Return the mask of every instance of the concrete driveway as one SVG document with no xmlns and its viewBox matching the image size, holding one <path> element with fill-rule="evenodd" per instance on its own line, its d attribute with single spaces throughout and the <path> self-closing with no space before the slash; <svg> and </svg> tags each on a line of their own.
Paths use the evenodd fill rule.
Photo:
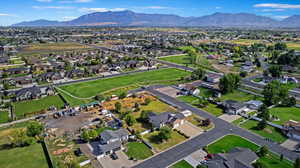
<svg viewBox="0 0 300 168">
<path fill-rule="evenodd" d="M 113 160 L 110 156 L 111 155 L 108 155 L 98 159 L 98 160 L 104 168 L 128 168 L 132 166 L 138 162 L 130 160 L 124 152 L 120 150 L 120 151 L 115 152 L 116 154 L 119 158 L 117 160 Z"/>
<path fill-rule="evenodd" d="M 174 98 L 178 96 L 177 93 L 181 92 L 179 90 L 174 88 L 170 86 L 166 86 L 168 87 L 164 87 L 156 89 L 158 91 L 168 95 Z"/>
<path fill-rule="evenodd" d="M 230 123 L 242 117 L 239 115 L 234 115 L 224 114 L 220 116 L 219 117 L 219 118 Z"/>
<path fill-rule="evenodd" d="M 183 125 L 178 126 L 180 127 L 175 128 L 180 131 L 181 132 L 182 132 L 186 135 L 190 137 L 194 137 L 198 135 L 204 131 L 200 128 L 192 124 L 191 123 L 186 121 Z"/>
<path fill-rule="evenodd" d="M 281 144 L 281 146 L 286 148 L 292 151 L 296 150 L 299 146 L 300 142 L 296 140 L 288 139 L 286 141 Z"/>
</svg>

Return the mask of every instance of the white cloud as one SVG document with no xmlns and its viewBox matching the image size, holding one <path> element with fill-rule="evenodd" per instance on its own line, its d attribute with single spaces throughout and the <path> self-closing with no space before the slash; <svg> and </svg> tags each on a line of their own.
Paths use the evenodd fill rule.
<svg viewBox="0 0 300 168">
<path fill-rule="evenodd" d="M 222 9 L 222 7 L 218 6 L 216 7 L 214 8 L 216 9 Z"/>
<path fill-rule="evenodd" d="M 255 4 L 254 7 L 257 8 L 269 8 L 284 9 L 300 9 L 300 5 L 296 4 L 287 4 L 271 3 L 262 3 L 260 4 Z"/>
<path fill-rule="evenodd" d="M 0 16 L 12 16 L 12 15 L 4 13 L 0 13 Z"/>
<path fill-rule="evenodd" d="M 274 18 L 281 19 L 285 19 L 291 16 L 273 16 Z"/>
<path fill-rule="evenodd" d="M 142 7 L 145 9 L 167 9 L 171 7 L 159 6 L 148 6 L 146 7 Z"/>
<path fill-rule="evenodd" d="M 37 0 L 35 1 L 42 2 L 52 2 L 52 0 Z"/>
<path fill-rule="evenodd" d="M 31 8 L 38 9 L 74 9 L 74 7 L 68 6 L 34 6 Z"/>
<path fill-rule="evenodd" d="M 260 11 L 265 12 L 276 12 L 285 11 L 285 9 L 263 9 Z"/>
<path fill-rule="evenodd" d="M 92 0 L 61 0 L 63 1 L 59 1 L 59 3 L 89 3 L 94 1 Z"/>
<path fill-rule="evenodd" d="M 79 11 L 82 12 L 92 13 L 93 12 L 101 12 L 116 11 L 123 11 L 127 9 L 123 8 L 114 8 L 110 9 L 106 8 L 80 8 Z"/>
</svg>

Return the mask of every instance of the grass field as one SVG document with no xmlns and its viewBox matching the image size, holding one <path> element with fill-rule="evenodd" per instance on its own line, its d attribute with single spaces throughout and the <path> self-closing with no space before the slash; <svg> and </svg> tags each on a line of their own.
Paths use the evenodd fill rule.
<svg viewBox="0 0 300 168">
<path fill-rule="evenodd" d="M 138 160 L 143 160 L 153 155 L 152 151 L 144 144 L 139 142 L 129 142 L 126 146 L 128 150 L 127 149 L 126 155 L 130 158 L 134 158 Z"/>
<path fill-rule="evenodd" d="M 211 153 L 221 153 L 230 151 L 231 149 L 235 147 L 239 147 L 248 148 L 255 152 L 259 149 L 259 146 L 245 139 L 235 135 L 228 135 L 213 143 L 208 146 L 208 152 Z M 267 168 L 293 168 L 292 163 L 284 159 L 283 161 L 280 161 L 279 156 L 276 155 L 272 153 L 269 153 L 267 156 L 263 157 L 262 157 L 258 160 L 265 164 Z"/>
<path fill-rule="evenodd" d="M 9 121 L 8 111 L 0 111 L 0 123 L 5 123 Z"/>
<path fill-rule="evenodd" d="M 287 43 L 287 46 L 289 49 L 300 50 L 300 43 L 298 43 L 294 42 L 296 43 Z"/>
<path fill-rule="evenodd" d="M 270 114 L 275 116 L 279 118 L 281 120 L 277 121 L 271 121 L 274 123 L 279 124 L 283 124 L 288 121 L 291 120 L 297 121 L 300 122 L 300 108 L 294 107 L 278 107 L 270 109 Z"/>
<path fill-rule="evenodd" d="M 229 93 L 222 95 L 220 99 L 223 101 L 226 100 L 232 100 L 244 102 L 246 101 L 258 99 L 256 100 L 262 100 L 263 98 L 255 96 L 251 94 L 249 94 L 239 91 L 234 91 L 233 93 Z"/>
<path fill-rule="evenodd" d="M 23 118 L 27 115 L 31 115 L 41 111 L 43 110 L 47 110 L 49 107 L 54 106 L 58 108 L 62 108 L 64 105 L 64 103 L 59 96 L 49 96 L 36 100 L 17 102 L 13 103 L 14 111 L 16 115 L 17 119 Z"/>
<path fill-rule="evenodd" d="M 122 87 L 138 83 L 142 83 L 153 82 L 159 83 L 159 81 L 171 80 L 175 80 L 188 75 L 191 73 L 180 70 L 172 68 L 169 69 L 163 69 L 154 71 L 144 72 L 129 75 L 111 78 L 104 79 L 93 81 L 79 83 L 71 85 L 62 86 L 61 88 L 70 93 L 78 97 L 82 97 L 83 98 L 87 97 L 91 97 L 103 92 L 116 88 Z"/>
<path fill-rule="evenodd" d="M 197 106 L 198 100 L 198 98 L 191 96 L 181 96 L 177 98 L 182 101 L 190 104 L 196 107 L 203 110 L 216 116 L 219 116 L 223 114 L 223 110 L 222 109 L 217 107 L 218 106 L 210 103 L 205 107 L 201 108 L 200 108 Z"/>
<path fill-rule="evenodd" d="M 62 43 L 54 43 L 38 44 L 34 44 L 30 46 L 23 49 L 23 51 L 29 52 L 34 51 L 62 51 L 71 50 L 86 49 L 90 48 L 90 47 L 76 43 L 67 43 L 60 42 Z"/>
<path fill-rule="evenodd" d="M 0 167 L 3 168 L 17 168 L 21 167 L 26 168 L 48 168 L 47 162 L 45 158 L 43 150 L 41 144 L 35 144 L 30 146 L 26 147 L 13 148 L 13 149 L 0 150 Z"/>
<path fill-rule="evenodd" d="M 229 42 L 240 45 L 251 45 L 255 43 L 261 43 L 261 41 L 259 40 L 243 39 L 239 39 L 237 40 L 233 40 L 229 41 Z"/>
<path fill-rule="evenodd" d="M 143 136 L 143 138 L 147 141 L 158 151 L 162 151 L 171 147 L 177 144 L 178 144 L 183 141 L 187 139 L 186 138 L 178 133 L 179 132 L 173 131 L 172 130 L 171 137 L 168 141 L 166 141 L 161 143 L 157 138 L 158 131 L 156 131 L 151 133 L 150 133 Z"/>
<path fill-rule="evenodd" d="M 275 127 L 267 126 L 264 130 L 260 130 L 256 129 L 258 122 L 253 120 L 249 120 L 240 125 L 239 126 L 246 129 L 250 130 L 250 131 L 259 135 L 270 139 L 276 142 L 282 143 L 283 142 L 287 139 L 281 132 L 281 131 L 274 128 Z"/>
<path fill-rule="evenodd" d="M 170 167 L 173 168 L 192 168 L 194 167 L 190 165 L 187 161 L 183 160 L 182 160 L 178 162 L 172 166 Z"/>
<path fill-rule="evenodd" d="M 188 59 L 188 55 L 180 55 L 176 56 L 173 56 L 161 57 L 158 59 L 165 61 L 174 63 L 179 64 L 185 65 L 190 64 L 190 61 Z"/>
</svg>

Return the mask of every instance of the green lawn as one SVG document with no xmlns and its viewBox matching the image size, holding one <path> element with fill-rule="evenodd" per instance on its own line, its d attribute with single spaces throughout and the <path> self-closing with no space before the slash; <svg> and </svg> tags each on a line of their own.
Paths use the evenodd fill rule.
<svg viewBox="0 0 300 168">
<path fill-rule="evenodd" d="M 47 162 L 45 158 L 43 150 L 41 144 L 36 144 L 26 147 L 21 147 L 10 149 L 0 150 L 0 167 L 3 168 L 48 168 Z"/>
<path fill-rule="evenodd" d="M 126 86 L 139 83 L 143 84 L 154 83 L 160 83 L 160 81 L 173 80 L 175 80 L 188 75 L 191 73 L 189 72 L 185 72 L 185 71 L 173 68 L 168 68 L 170 69 L 164 69 L 153 71 L 137 73 L 129 75 L 111 78 L 97 80 L 95 81 L 84 82 L 71 85 L 62 86 L 61 88 L 74 95 L 78 97 L 83 97 L 83 98 L 95 96 L 95 95 L 112 89 Z"/>
<path fill-rule="evenodd" d="M 193 166 L 192 166 L 187 162 L 184 160 L 182 160 L 178 162 L 172 166 L 170 167 L 173 168 L 193 168 Z"/>
<path fill-rule="evenodd" d="M 181 96 L 177 98 L 182 101 L 190 104 L 198 108 L 203 110 L 216 116 L 219 116 L 223 114 L 223 110 L 222 109 L 217 107 L 217 105 L 209 103 L 206 107 L 202 108 L 200 108 L 197 106 L 198 100 L 198 98 L 191 96 Z"/>
<path fill-rule="evenodd" d="M 171 137 L 168 141 L 162 142 L 161 143 L 157 137 L 157 136 L 159 132 L 157 131 L 150 133 L 143 136 L 143 138 L 147 141 L 158 151 L 162 151 L 171 147 L 177 144 L 178 144 L 183 141 L 187 139 L 186 138 L 178 133 L 179 132 L 173 131 L 172 130 Z"/>
<path fill-rule="evenodd" d="M 209 145 L 208 148 L 209 153 L 221 153 L 230 151 L 231 149 L 235 147 L 239 147 L 248 148 L 255 152 L 256 151 L 259 149 L 259 146 L 241 137 L 234 135 L 227 135 L 214 143 Z M 266 165 L 267 168 L 293 168 L 292 163 L 286 160 L 280 161 L 279 156 L 272 153 L 270 153 L 265 157 L 261 157 L 259 160 Z"/>
<path fill-rule="evenodd" d="M 291 120 L 297 121 L 300 122 L 300 108 L 294 107 L 276 107 L 271 109 L 270 110 L 270 114 L 275 116 L 279 118 L 281 120 L 277 121 L 271 121 L 274 123 L 279 124 L 283 124 L 288 121 Z"/>
<path fill-rule="evenodd" d="M 268 126 L 263 130 L 257 130 L 256 127 L 258 123 L 258 122 L 253 120 L 249 120 L 240 125 L 239 126 L 246 129 L 250 130 L 250 131 L 259 135 L 270 139 L 276 142 L 282 143 L 283 142 L 287 139 L 281 132 L 281 131 L 276 129 L 276 128 L 269 126 Z"/>
<path fill-rule="evenodd" d="M 249 94 L 239 91 L 235 91 L 232 93 L 228 93 L 221 96 L 221 99 L 222 101 L 227 100 L 232 100 L 244 102 L 246 101 L 258 99 L 258 100 L 262 100 L 262 98 L 255 96 L 251 94 Z"/>
<path fill-rule="evenodd" d="M 152 151 L 144 144 L 139 142 L 130 142 L 126 145 L 127 149 L 127 152 L 125 152 L 128 157 L 130 158 L 134 158 L 138 160 L 143 160 L 153 155 Z"/>
<path fill-rule="evenodd" d="M 5 123 L 9 121 L 8 111 L 0 111 L 0 123 Z"/>
<path fill-rule="evenodd" d="M 54 106 L 58 108 L 62 108 L 64 105 L 64 103 L 59 96 L 49 96 L 36 100 L 17 102 L 13 103 L 14 111 L 16 115 L 17 119 L 23 118 L 27 115 L 32 115 L 37 113 L 43 110 L 47 110 L 49 107 Z"/>
<path fill-rule="evenodd" d="M 208 152 L 213 154 L 220 153 L 225 153 L 229 152 L 232 148 L 237 147 L 249 148 L 250 149 L 254 151 L 256 151 L 260 148 L 257 145 L 252 143 L 245 139 L 235 135 L 228 135 L 209 145 L 208 146 Z"/>
<path fill-rule="evenodd" d="M 188 58 L 189 60 L 188 55 L 178 55 L 180 56 L 175 56 L 161 57 L 158 59 L 165 61 L 174 63 L 179 64 L 185 65 L 190 64 L 190 60 L 189 62 Z"/>
</svg>

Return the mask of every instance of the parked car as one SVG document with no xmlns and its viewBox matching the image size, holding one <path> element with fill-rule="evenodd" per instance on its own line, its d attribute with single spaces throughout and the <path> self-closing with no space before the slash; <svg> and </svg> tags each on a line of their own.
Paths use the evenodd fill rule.
<svg viewBox="0 0 300 168">
<path fill-rule="evenodd" d="M 77 157 L 84 155 L 83 154 L 80 148 L 79 148 L 75 150 L 74 153 Z"/>
<path fill-rule="evenodd" d="M 111 157 L 113 160 L 117 160 L 118 159 L 118 155 L 117 157 L 116 153 L 112 153 L 111 156 Z"/>
</svg>

